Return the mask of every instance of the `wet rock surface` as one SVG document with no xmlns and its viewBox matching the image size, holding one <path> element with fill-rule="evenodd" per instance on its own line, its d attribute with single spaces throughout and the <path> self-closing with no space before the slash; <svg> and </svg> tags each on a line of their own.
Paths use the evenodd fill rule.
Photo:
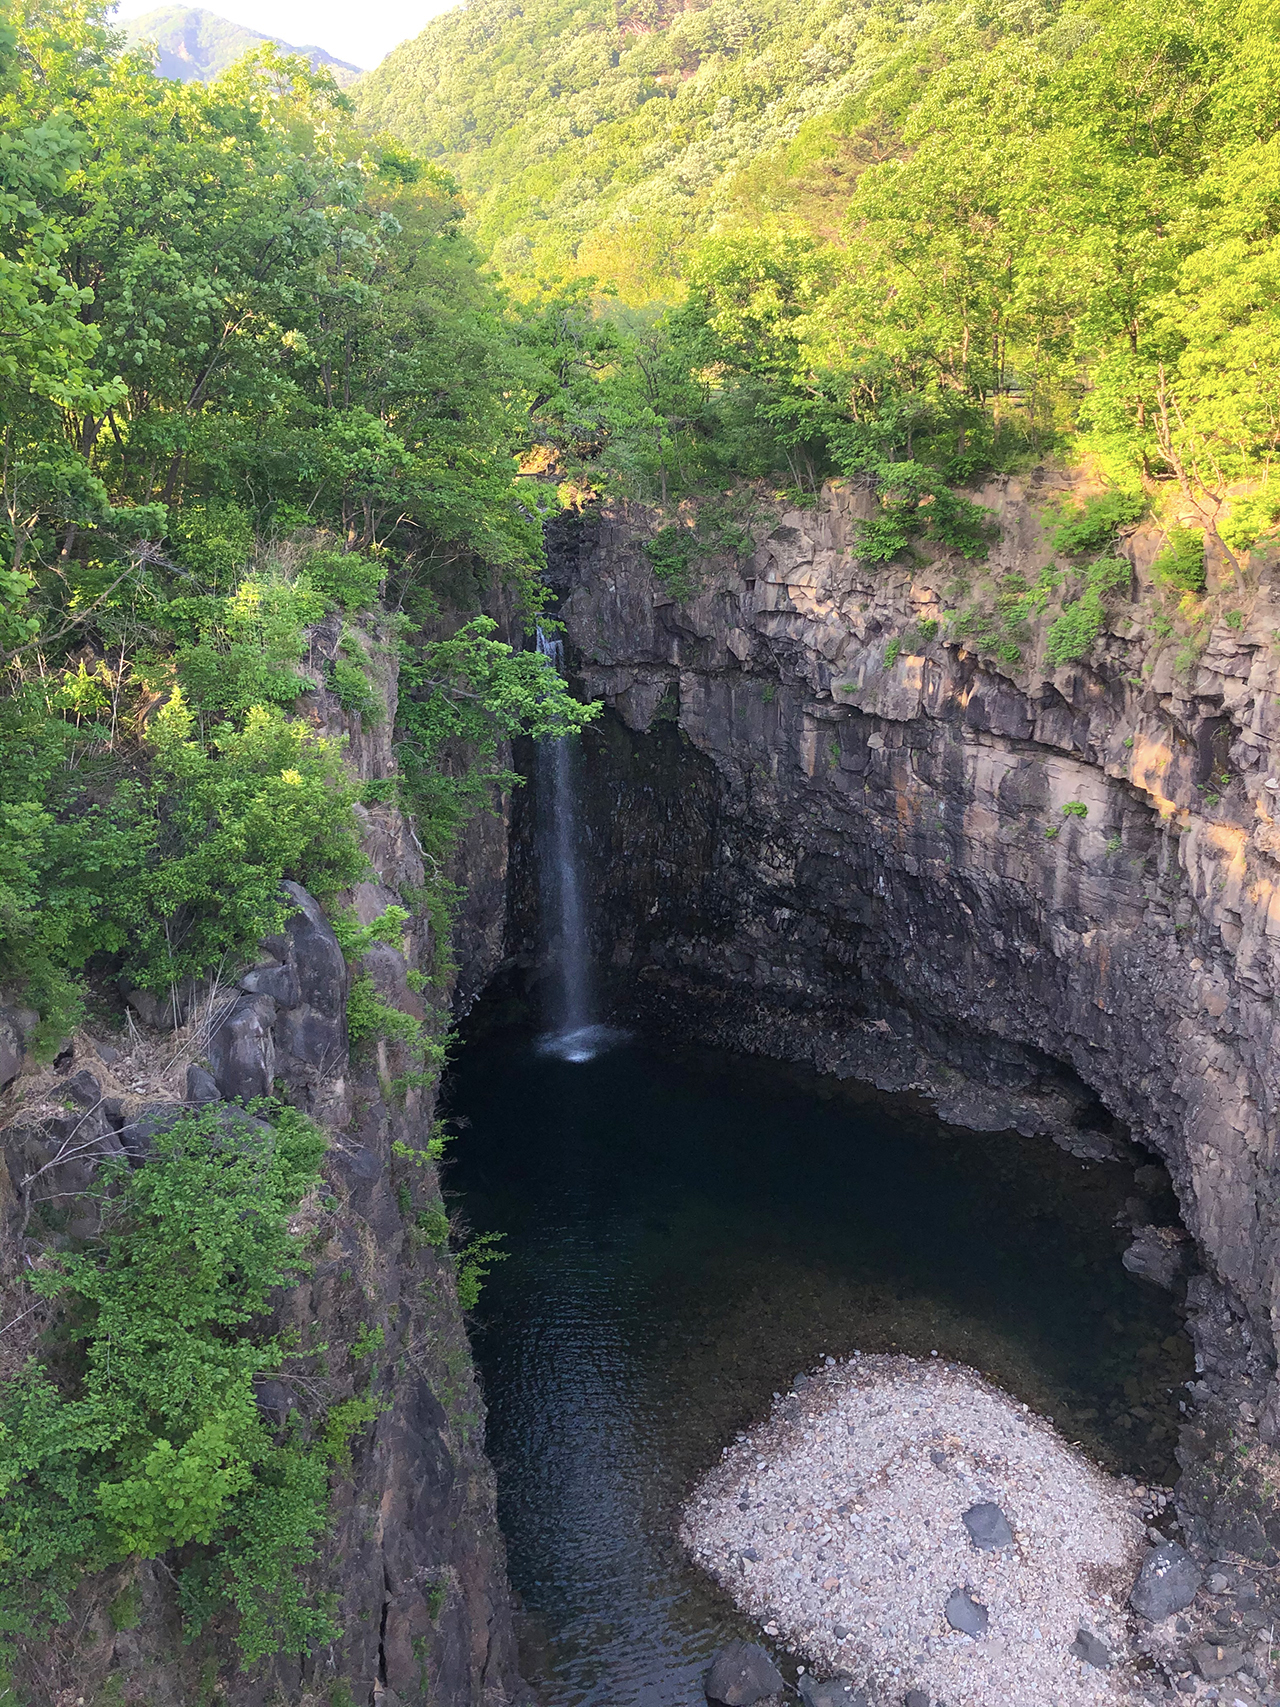
<svg viewBox="0 0 1280 1707">
<path fill-rule="evenodd" d="M 752 1707 L 756 1702 L 783 1693 L 784 1680 L 766 1650 L 757 1644 L 735 1641 L 726 1645 L 715 1657 L 705 1679 L 705 1692 L 708 1700 L 716 1707 Z"/>
</svg>

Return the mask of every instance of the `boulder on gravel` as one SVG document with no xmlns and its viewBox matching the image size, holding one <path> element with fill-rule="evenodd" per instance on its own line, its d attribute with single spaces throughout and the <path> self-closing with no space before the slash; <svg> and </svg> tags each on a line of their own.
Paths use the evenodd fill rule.
<svg viewBox="0 0 1280 1707">
<path fill-rule="evenodd" d="M 1245 1653 L 1239 1646 L 1225 1647 L 1210 1643 L 1204 1643 L 1191 1648 L 1191 1659 L 1197 1673 L 1206 1682 L 1218 1682 L 1238 1672 L 1244 1665 Z"/>
<path fill-rule="evenodd" d="M 904 1707 L 930 1707 L 930 1698 L 926 1692 L 916 1689 L 909 1690 L 904 1699 Z"/>
<path fill-rule="evenodd" d="M 1085 1663 L 1098 1669 L 1110 1669 L 1114 1663 L 1114 1659 L 1110 1651 L 1100 1639 L 1090 1631 L 1082 1627 L 1078 1631 L 1075 1641 L 1071 1644 L 1068 1651 L 1075 1657 Z"/>
<path fill-rule="evenodd" d="M 765 1649 L 760 1645 L 738 1640 L 729 1643 L 717 1653 L 705 1680 L 705 1693 L 708 1701 L 722 1707 L 749 1707 L 765 1698 L 782 1692 L 785 1687 L 784 1681 Z"/>
<path fill-rule="evenodd" d="M 965 1589 L 957 1588 L 947 1600 L 944 1611 L 947 1622 L 953 1629 L 976 1638 L 988 1629 L 989 1617 L 987 1607 L 977 1602 Z"/>
<path fill-rule="evenodd" d="M 1014 1538 L 1009 1524 L 1001 1508 L 993 1502 L 985 1502 L 974 1505 L 962 1514 L 962 1520 L 969 1534 L 972 1545 L 978 1550 L 989 1551 L 1012 1545 Z"/>
<path fill-rule="evenodd" d="M 868 1698 L 865 1692 L 857 1689 L 851 1680 L 839 1677 L 823 1681 L 819 1681 L 807 1673 L 801 1673 L 798 1686 L 799 1693 L 805 1707 L 868 1707 Z"/>
<path fill-rule="evenodd" d="M 1202 1575 L 1189 1554 L 1178 1543 L 1170 1541 L 1154 1549 L 1144 1561 L 1130 1596 L 1130 1603 L 1139 1614 L 1154 1622 L 1160 1622 L 1190 1605 L 1202 1583 Z"/>
</svg>

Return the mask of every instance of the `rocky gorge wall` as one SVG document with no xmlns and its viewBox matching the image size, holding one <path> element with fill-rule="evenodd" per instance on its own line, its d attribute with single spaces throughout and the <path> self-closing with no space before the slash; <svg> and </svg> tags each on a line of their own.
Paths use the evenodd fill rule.
<svg viewBox="0 0 1280 1707">
<path fill-rule="evenodd" d="M 0 1377 L 19 1369 L 45 1320 L 24 1279 L 50 1250 L 78 1246 L 98 1228 L 96 1204 L 86 1194 L 102 1156 L 123 1152 L 143 1164 L 152 1134 L 184 1112 L 280 1090 L 327 1130 L 323 1184 L 301 1204 L 293 1229 L 305 1236 L 309 1276 L 277 1297 L 270 1332 L 294 1330 L 316 1355 L 257 1386 L 259 1410 L 282 1430 L 296 1413 L 308 1429 L 353 1395 L 377 1395 L 385 1408 L 354 1437 L 348 1466 L 335 1466 L 328 1524 L 310 1586 L 331 1598 L 343 1638 L 312 1658 L 282 1656 L 240 1673 L 226 1626 L 190 1647 L 183 1642 L 172 1577 L 163 1560 L 121 1565 L 81 1585 L 67 1623 L 27 1652 L 17 1697 L 35 1707 L 134 1701 L 169 1707 L 219 1700 L 233 1707 L 495 1707 L 522 1698 L 492 1472 L 483 1452 L 483 1406 L 470 1357 L 452 1259 L 416 1232 L 417 1213 L 440 1203 L 439 1169 L 402 1151 L 423 1151 L 435 1124 L 435 1088 L 394 1089 L 393 1079 L 412 1065 L 403 1045 L 385 1039 L 353 1049 L 347 1029 L 350 970 L 324 911 L 304 889 L 287 885 L 296 910 L 281 935 L 266 939 L 256 963 L 225 984 L 177 993 L 170 1005 L 133 991 L 126 1026 L 90 1023 L 70 1040 L 51 1068 L 39 1069 L 21 1053 L 22 1014 L 9 1011 L 0 1146 L 0 1249 L 5 1324 L 18 1326 L 0 1342 Z M 326 683 L 344 631 L 336 616 L 312 632 L 307 674 L 315 684 L 297 708 L 322 733 L 347 738 L 349 761 L 364 783 L 394 775 L 395 645 L 389 624 L 347 625 L 345 645 L 358 647 L 385 709 L 376 721 L 345 712 Z M 454 924 L 452 991 L 474 992 L 500 954 L 507 838 L 502 814 L 478 816 L 464 836 L 448 877 L 467 890 Z M 393 903 L 413 907 L 426 875 L 411 823 L 395 804 L 374 800 L 358 808 L 370 873 L 343 902 L 368 924 Z M 435 970 L 441 946 L 419 907 L 399 948 L 377 942 L 358 964 L 383 1000 L 421 1019 L 427 1012 L 409 974 Z"/>
<path fill-rule="evenodd" d="M 682 601 L 657 580 L 641 548 L 656 519 L 617 508 L 591 512 L 558 538 L 553 567 L 581 690 L 606 701 L 608 716 L 584 735 L 584 784 L 598 952 L 649 1022 L 930 1098 L 942 1119 L 971 1128 L 1045 1134 L 1085 1157 L 1148 1150 L 1169 1168 L 1184 1226 L 1136 1201 L 1131 1266 L 1186 1292 L 1199 1369 L 1181 1450 L 1183 1515 L 1194 1536 L 1256 1552 L 1280 1541 L 1271 1444 L 1280 1432 L 1275 1320 L 1280 1284 L 1275 1136 L 1279 1080 L 1273 1004 L 1280 964 L 1280 651 L 1280 590 L 1265 563 L 1242 589 L 1214 562 L 1200 643 L 1158 638 L 1151 571 L 1162 530 L 1130 527 L 1119 544 L 1133 571 L 1095 647 L 1076 665 L 1043 667 L 1043 624 L 1013 665 L 940 621 L 974 582 L 1016 572 L 1031 580 L 1052 557 L 1043 510 L 1079 482 L 1045 469 L 976 494 L 998 519 L 1001 537 L 981 571 L 929 548 L 911 566 L 863 564 L 850 547 L 855 525 L 871 513 L 872 494 L 854 485 L 829 485 L 814 508 L 777 515 L 748 561 L 712 557 Z M 516 871 L 517 939 L 530 878 Z"/>
</svg>

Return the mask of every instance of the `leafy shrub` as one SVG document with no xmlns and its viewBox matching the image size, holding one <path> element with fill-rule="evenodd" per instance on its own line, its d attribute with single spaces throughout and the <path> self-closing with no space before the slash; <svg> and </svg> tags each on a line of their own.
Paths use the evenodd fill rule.
<svg viewBox="0 0 1280 1707">
<path fill-rule="evenodd" d="M 852 544 L 856 555 L 871 563 L 886 563 L 906 549 L 913 538 L 923 536 L 961 552 L 966 559 L 983 559 L 998 530 L 990 511 L 952 490 L 935 471 L 915 462 L 891 463 L 876 461 L 870 466 L 878 485 L 879 513 L 855 526 Z"/>
<path fill-rule="evenodd" d="M 331 684 L 343 710 L 349 714 L 360 714 L 366 726 L 375 727 L 380 720 L 383 710 L 383 703 L 364 669 L 357 663 L 338 658 L 330 666 Z"/>
<path fill-rule="evenodd" d="M 1131 566 L 1126 559 L 1116 556 L 1106 556 L 1096 560 L 1085 569 L 1085 584 L 1099 593 L 1102 598 L 1128 587 L 1132 576 Z"/>
<path fill-rule="evenodd" d="M 990 544 L 998 535 L 999 530 L 991 511 L 940 484 L 933 488 L 931 503 L 927 504 L 927 537 L 951 548 L 958 549 L 966 560 L 982 560 L 986 558 Z"/>
<path fill-rule="evenodd" d="M 378 1038 L 399 1042 L 413 1049 L 424 1048 L 426 1044 L 422 1022 L 415 1016 L 384 1001 L 378 994 L 371 978 L 367 973 L 362 973 L 351 982 L 348 994 L 347 1012 L 349 1036 L 352 1044 L 356 1045 Z"/>
<path fill-rule="evenodd" d="M 1078 506 L 1066 504 L 1057 513 L 1050 528 L 1050 538 L 1054 550 L 1069 555 L 1103 551 L 1113 543 L 1118 527 L 1139 518 L 1144 508 L 1144 499 L 1116 490 L 1087 498 Z"/>
<path fill-rule="evenodd" d="M 215 592 L 220 588 L 234 586 L 243 574 L 254 549 L 254 532 L 251 517 L 241 504 L 227 498 L 213 497 L 204 502 L 184 505 L 169 518 L 168 529 L 169 544 L 175 558 L 190 568 Z"/>
<path fill-rule="evenodd" d="M 173 642 L 173 660 L 185 699 L 197 713 L 240 714 L 264 705 L 288 706 L 312 684 L 295 667 L 307 650 L 305 629 L 324 615 L 323 601 L 302 582 L 292 583 L 279 576 L 263 574 L 246 578 L 227 596 L 191 595 L 168 600 L 160 620 Z M 148 667 L 168 671 L 168 664 L 156 658 Z"/>
<path fill-rule="evenodd" d="M 378 603 L 386 571 L 383 565 L 357 552 L 345 553 L 329 550 L 312 553 L 305 561 L 299 580 L 319 594 L 328 607 L 356 613 L 373 608 Z"/>
<path fill-rule="evenodd" d="M 352 1359 L 361 1360 L 368 1357 L 385 1346 L 385 1327 L 380 1323 L 371 1328 L 364 1329 L 353 1340 L 350 1348 Z"/>
<path fill-rule="evenodd" d="M 368 925 L 361 925 L 354 910 L 349 908 L 331 916 L 330 924 L 344 955 L 348 960 L 357 960 L 376 943 L 385 944 L 399 949 L 403 948 L 404 932 L 411 916 L 407 909 L 393 904 Z"/>
<path fill-rule="evenodd" d="M 1000 608 L 1000 600 L 995 614 L 972 607 L 958 614 L 951 623 L 951 633 L 956 637 L 970 640 L 978 651 L 995 656 L 1005 663 L 1015 666 L 1021 662 L 1021 650 L 1018 643 L 1019 623 L 1010 621 L 1007 611 Z"/>
<path fill-rule="evenodd" d="M 1205 549 L 1203 532 L 1193 529 L 1177 527 L 1168 532 L 1166 546 L 1152 563 L 1152 574 L 1157 583 L 1184 593 L 1202 593 L 1206 585 Z"/>
<path fill-rule="evenodd" d="M 875 564 L 887 563 L 904 551 L 919 531 L 916 521 L 914 506 L 910 508 L 895 506 L 886 508 L 882 514 L 857 523 L 853 531 L 852 546 L 856 555 L 867 562 Z"/>
<path fill-rule="evenodd" d="M 1251 498 L 1237 499 L 1233 502 L 1229 514 L 1218 522 L 1218 532 L 1230 550 L 1237 555 L 1247 552 L 1263 538 L 1273 533 L 1280 518 L 1280 496 L 1268 493 L 1262 493 Z"/>
<path fill-rule="evenodd" d="M 644 542 L 643 549 L 659 582 L 678 599 L 684 602 L 693 591 L 692 564 L 699 551 L 697 536 L 689 529 L 675 525 L 666 525 L 651 538 Z"/>
<path fill-rule="evenodd" d="M 426 1243 L 437 1249 L 443 1249 L 448 1245 L 450 1229 L 448 1216 L 442 1204 L 438 1203 L 430 1206 L 419 1213 L 416 1224 L 419 1234 Z"/>
<path fill-rule="evenodd" d="M 202 741 L 187 702 L 176 690 L 151 720 L 148 767 L 139 778 L 119 781 L 107 800 L 55 813 L 23 801 L 0 809 L 11 835 L 0 858 L 0 903 L 6 922 L 0 973 L 17 981 L 30 998 L 71 1013 L 70 974 L 104 955 L 131 984 L 155 991 L 249 953 L 264 934 L 282 928 L 291 908 L 279 887 L 289 877 L 322 895 L 357 880 L 364 868 L 352 810 L 358 787 L 344 771 L 340 749 L 272 707 L 251 710 L 241 727 L 221 722 Z"/>
<path fill-rule="evenodd" d="M 1066 604 L 1061 613 L 1050 626 L 1046 639 L 1046 658 L 1055 667 L 1080 659 L 1087 653 L 1102 631 L 1106 617 L 1104 599 L 1127 584 L 1132 572 L 1127 561 L 1117 557 L 1102 557 L 1085 570 L 1085 588 L 1081 597 Z"/>
<path fill-rule="evenodd" d="M 1065 804 L 1062 808 L 1063 816 L 1070 817 L 1086 818 L 1088 814 L 1087 804 L 1079 801 L 1072 801 Z"/>
<path fill-rule="evenodd" d="M 493 1231 L 477 1235 L 457 1255 L 457 1295 L 461 1307 L 466 1310 L 474 1309 L 477 1305 L 483 1280 L 494 1264 L 506 1259 L 509 1253 L 494 1249 L 504 1236 Z"/>
<path fill-rule="evenodd" d="M 240 1656 L 246 1665 L 281 1646 L 295 1654 L 338 1636 L 331 1618 L 310 1603 L 302 1576 L 324 1522 L 331 1441 L 305 1445 L 296 1429 L 279 1443 L 256 1405 L 252 1383 L 261 1372 L 280 1370 L 286 1356 L 280 1341 L 250 1330 L 273 1288 L 295 1279 L 302 1251 L 289 1219 L 318 1177 L 324 1136 L 296 1110 L 276 1106 L 267 1121 L 215 1112 L 184 1117 L 154 1139 L 153 1159 L 132 1171 L 126 1160 L 104 1164 L 103 1233 L 96 1248 L 62 1256 L 33 1279 L 37 1290 L 60 1304 L 62 1347 L 55 1370 L 34 1361 L 0 1394 L 0 1629 L 35 1634 L 65 1613 L 65 1597 L 82 1575 L 133 1556 L 155 1557 L 187 1548 L 181 1598 L 194 1623 L 226 1601 L 238 1610 Z"/>
<path fill-rule="evenodd" d="M 1088 652 L 1102 631 L 1105 621 L 1105 609 L 1101 598 L 1095 589 L 1089 587 L 1080 598 L 1069 603 L 1050 625 L 1046 639 L 1046 658 L 1055 667 L 1078 660 Z"/>
</svg>

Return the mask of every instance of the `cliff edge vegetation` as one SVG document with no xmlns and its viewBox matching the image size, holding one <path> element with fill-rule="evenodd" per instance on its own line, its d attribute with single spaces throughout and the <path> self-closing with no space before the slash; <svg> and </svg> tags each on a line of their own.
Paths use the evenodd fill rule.
<svg viewBox="0 0 1280 1707">
<path fill-rule="evenodd" d="M 63 1700 L 59 1687 L 133 1687 L 150 1641 L 149 1699 L 195 1699 L 183 1642 L 211 1627 L 225 1671 L 269 1668 L 275 1656 L 334 1655 L 349 1614 L 388 1626 L 384 1562 L 309 1577 L 339 1484 L 350 1505 L 351 1441 L 396 1411 L 367 1479 L 431 1480 L 395 1430 L 471 1380 L 464 1348 L 419 1384 L 423 1336 L 461 1337 L 458 1302 L 474 1301 L 479 1257 L 450 1268 L 429 1123 L 450 991 L 449 856 L 469 813 L 507 779 L 501 744 L 515 730 L 573 730 L 588 715 L 519 635 L 538 607 L 542 504 L 516 464 L 526 438 L 526 363 L 461 228 L 461 206 L 446 175 L 389 143 L 366 143 L 329 75 L 267 46 L 209 85 L 165 80 L 103 25 L 104 7 L 57 0 L 9 11 L 0 29 L 0 1084 L 7 1088 L 1 1170 L 0 1699 Z M 467 1518 L 474 1559 L 448 1560 L 437 1599 L 415 1592 L 408 1618 L 445 1605 L 460 1572 L 500 1599 L 501 1546 L 480 1558 L 487 1483 L 469 1490 L 468 1432 L 436 1450 L 434 1504 L 391 1536 L 400 1552 Z M 370 1660 L 347 1635 L 352 1677 L 455 1663 L 476 1644 L 428 1625 L 404 1655 Z M 290 1386 L 275 1417 L 262 1384 L 288 1364 L 309 1397 L 300 1412 Z M 304 1276 L 313 1288 L 302 1329 L 269 1321 Z M 396 1307 L 400 1260 L 423 1269 L 430 1296 Z M 173 1041 L 200 1004 L 213 1016 L 201 1040 Z M 341 1345 L 313 1343 L 322 1322 L 343 1323 Z M 340 1176 L 350 1154 L 370 1158 L 354 1185 Z"/>
<path fill-rule="evenodd" d="M 1141 0 L 1016 0 L 1007 4 L 770 4 L 576 8 L 482 0 L 431 22 L 360 85 L 360 122 L 387 126 L 455 175 L 472 201 L 474 233 L 520 298 L 556 310 L 573 410 L 560 397 L 534 411 L 545 459 L 601 490 L 662 503 L 754 478 L 810 494 L 833 473 L 872 481 L 881 507 L 864 534 L 865 553 L 887 561 L 921 534 L 981 555 L 987 523 L 958 492 L 1050 456 L 1089 460 L 1115 492 L 1199 533 L 1232 574 L 1278 513 L 1268 479 L 1278 431 L 1277 242 L 1280 230 L 1279 37 L 1271 8 L 1236 0 L 1154 7 Z"/>
</svg>

